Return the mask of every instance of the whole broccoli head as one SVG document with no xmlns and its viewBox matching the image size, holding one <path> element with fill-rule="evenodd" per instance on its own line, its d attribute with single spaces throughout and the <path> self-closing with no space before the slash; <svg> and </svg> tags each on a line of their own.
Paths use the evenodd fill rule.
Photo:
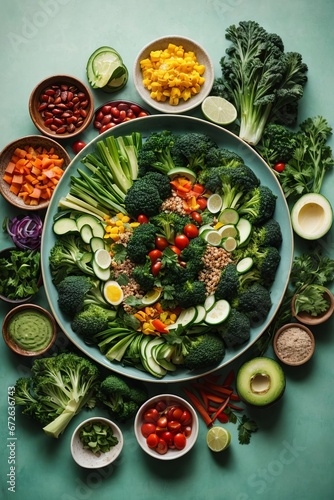
<svg viewBox="0 0 334 500">
<path fill-rule="evenodd" d="M 260 283 L 256 282 L 242 291 L 238 296 L 238 300 L 236 302 L 237 309 L 245 314 L 249 319 L 252 327 L 260 325 L 265 320 L 268 315 L 272 305 L 270 291 L 262 285 Z"/>
<path fill-rule="evenodd" d="M 32 366 L 32 373 L 31 377 L 17 379 L 15 389 L 15 400 L 17 405 L 23 405 L 22 413 L 32 417 L 43 425 L 43 429 L 46 434 L 57 439 L 64 431 L 74 416 L 85 407 L 93 408 L 95 404 L 95 393 L 100 376 L 98 368 L 87 359 L 72 353 L 62 353 L 52 357 L 35 359 Z"/>
<path fill-rule="evenodd" d="M 169 130 L 164 130 L 160 132 L 151 133 L 143 144 L 142 147 L 138 153 L 138 159 L 139 177 L 143 176 L 148 172 L 156 170 L 166 175 L 175 165 L 171 155 L 171 149 L 173 149 L 175 137 Z"/>
<path fill-rule="evenodd" d="M 183 363 L 186 368 L 190 370 L 201 370 L 218 365 L 223 359 L 225 355 L 225 345 L 221 337 L 215 333 L 209 332 L 195 337 L 188 335 L 187 340 L 183 347 L 184 360 Z"/>
<path fill-rule="evenodd" d="M 127 256 L 133 263 L 144 264 L 148 253 L 155 248 L 155 243 L 156 229 L 154 225 L 150 223 L 145 223 L 147 224 L 142 224 L 135 228 L 131 237 L 128 242 L 127 247 Z"/>
<path fill-rule="evenodd" d="M 183 166 L 189 168 L 194 171 L 197 172 L 205 167 L 205 159 L 207 154 L 211 148 L 214 148 L 218 147 L 216 143 L 209 135 L 198 132 L 189 132 L 184 134 L 176 136 L 173 148 L 171 152 L 174 162 L 178 166 Z"/>
<path fill-rule="evenodd" d="M 231 348 L 242 344 L 249 340 L 250 336 L 250 321 L 247 315 L 237 309 L 231 308 L 228 318 L 217 327 L 217 331 L 221 336 L 227 347 Z"/>
<path fill-rule="evenodd" d="M 96 304 L 87 304 L 89 305 L 77 313 L 76 313 L 71 323 L 71 327 L 75 333 L 87 340 L 92 339 L 93 336 L 107 328 L 110 321 L 114 319 L 116 315 L 116 311 L 111 309 L 109 310 Z"/>
<path fill-rule="evenodd" d="M 155 184 L 145 180 L 145 177 L 136 180 L 127 192 L 124 202 L 126 211 L 131 217 L 136 218 L 142 214 L 148 217 L 152 216 L 158 212 L 163 201 L 160 195 L 158 187 Z"/>
<path fill-rule="evenodd" d="M 120 421 L 124 421 L 134 417 L 139 408 L 147 399 L 147 391 L 143 385 L 131 383 L 127 380 L 119 375 L 113 374 L 114 375 L 109 375 L 100 383 L 97 395 L 98 400 L 108 410 L 112 417 Z"/>
<path fill-rule="evenodd" d="M 248 219 L 251 223 L 256 225 L 260 225 L 264 223 L 273 217 L 275 210 L 277 197 L 268 186 L 262 185 L 256 187 L 247 199 L 238 209 L 239 214 L 244 217 Z"/>
</svg>

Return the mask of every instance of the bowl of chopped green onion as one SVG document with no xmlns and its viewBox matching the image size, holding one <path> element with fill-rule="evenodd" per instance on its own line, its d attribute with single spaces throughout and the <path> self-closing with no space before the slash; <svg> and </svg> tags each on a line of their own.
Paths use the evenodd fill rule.
<svg viewBox="0 0 334 500">
<path fill-rule="evenodd" d="M 121 452 L 123 445 L 123 436 L 121 430 L 115 423 L 108 419 L 103 417 L 92 417 L 82 422 L 74 431 L 71 440 L 71 452 L 74 460 L 80 467 L 92 469 L 104 467 L 115 461 Z"/>
</svg>

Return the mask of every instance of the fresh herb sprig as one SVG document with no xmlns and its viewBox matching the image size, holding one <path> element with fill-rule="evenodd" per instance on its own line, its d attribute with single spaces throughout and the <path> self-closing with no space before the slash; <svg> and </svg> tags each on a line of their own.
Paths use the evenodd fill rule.
<svg viewBox="0 0 334 500">
<path fill-rule="evenodd" d="M 228 416 L 230 422 L 234 424 L 238 424 L 238 440 L 240 444 L 249 444 L 250 442 L 252 433 L 254 433 L 259 429 L 255 421 L 250 419 L 247 415 L 243 414 L 241 418 L 229 407 L 225 408 L 225 412 Z"/>
<path fill-rule="evenodd" d="M 27 250 L 13 249 L 9 251 L 8 256 L 0 258 L 0 293 L 9 299 L 15 300 L 25 298 L 35 294 L 38 290 L 38 282 L 40 270 L 40 252 L 35 250 Z"/>
</svg>

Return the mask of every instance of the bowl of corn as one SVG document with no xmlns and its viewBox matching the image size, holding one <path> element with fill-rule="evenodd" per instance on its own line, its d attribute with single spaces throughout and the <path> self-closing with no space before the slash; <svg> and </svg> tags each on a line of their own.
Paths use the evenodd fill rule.
<svg viewBox="0 0 334 500">
<path fill-rule="evenodd" d="M 212 60 L 204 48 L 196 42 L 186 37 L 178 36 L 164 36 L 149 43 L 140 51 L 135 60 L 133 70 L 133 78 L 136 89 L 143 100 L 151 107 L 161 112 L 173 114 L 178 113 L 184 113 L 200 105 L 210 92 L 214 81 L 214 70 Z"/>
</svg>

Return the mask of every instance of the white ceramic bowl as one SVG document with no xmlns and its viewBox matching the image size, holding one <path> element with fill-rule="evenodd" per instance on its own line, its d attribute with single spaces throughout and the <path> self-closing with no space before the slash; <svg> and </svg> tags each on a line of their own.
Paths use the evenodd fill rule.
<svg viewBox="0 0 334 500">
<path fill-rule="evenodd" d="M 159 460 L 171 460 L 179 458 L 189 452 L 196 442 L 199 428 L 198 417 L 193 407 L 184 399 L 178 396 L 171 394 L 161 394 L 151 398 L 144 403 L 138 411 L 135 418 L 134 427 L 136 438 L 141 448 L 149 455 Z M 189 411 L 192 417 L 192 424 L 191 422 L 192 430 L 191 434 L 186 441 L 186 445 L 182 450 L 174 449 L 168 449 L 167 453 L 163 454 L 160 454 L 154 449 L 149 448 L 146 442 L 146 438 L 142 434 L 141 427 L 144 422 L 144 415 L 147 410 L 154 407 L 160 401 L 165 401 L 168 407 L 172 405 L 178 405 Z"/>
<path fill-rule="evenodd" d="M 71 441 L 71 452 L 74 460 L 80 467 L 92 469 L 104 467 L 115 461 L 121 452 L 123 445 L 123 436 L 119 427 L 112 421 L 103 417 L 92 417 L 80 423 L 73 433 Z M 118 443 L 108 451 L 97 456 L 91 451 L 84 448 L 79 436 L 80 429 L 89 422 L 101 422 L 108 425 L 112 428 L 114 436 L 118 438 Z"/>
<path fill-rule="evenodd" d="M 159 38 L 147 44 L 139 53 L 136 57 L 133 69 L 133 78 L 135 86 L 142 99 L 153 108 L 161 112 L 173 114 L 186 112 L 200 105 L 210 92 L 214 81 L 214 69 L 212 61 L 205 49 L 196 42 L 189 38 L 175 35 L 170 35 Z M 178 46 L 182 45 L 186 52 L 193 51 L 199 64 L 205 65 L 205 70 L 204 75 L 205 81 L 201 88 L 200 92 L 186 101 L 182 100 L 176 105 L 171 105 L 168 101 L 162 102 L 155 101 L 150 95 L 150 91 L 143 85 L 142 71 L 140 65 L 140 61 L 148 57 L 152 51 L 166 49 L 170 42 Z"/>
</svg>

